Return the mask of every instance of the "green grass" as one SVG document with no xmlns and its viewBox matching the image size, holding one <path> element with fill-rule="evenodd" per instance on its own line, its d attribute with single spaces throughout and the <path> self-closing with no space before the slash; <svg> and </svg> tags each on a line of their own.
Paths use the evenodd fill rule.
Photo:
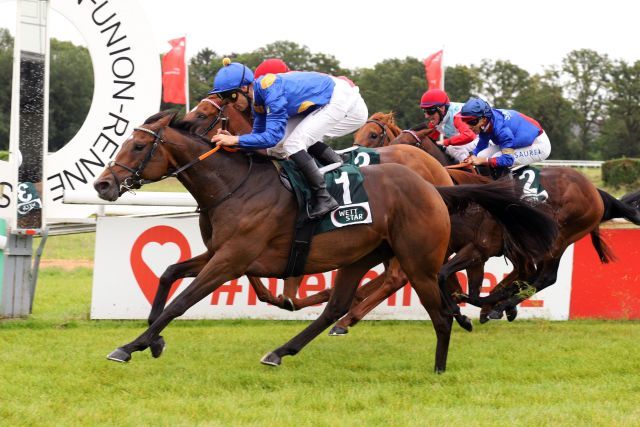
<svg viewBox="0 0 640 427">
<path fill-rule="evenodd" d="M 65 235 L 59 235 L 49 236 L 46 241 L 42 256 L 43 259 L 85 260 L 93 260 L 95 249 L 95 232 Z M 39 247 L 41 238 L 35 238 L 33 245 L 34 252 Z"/>
<path fill-rule="evenodd" d="M 432 375 L 435 337 L 429 322 L 362 322 L 345 338 L 331 338 L 324 333 L 297 356 L 285 358 L 281 368 L 260 366 L 258 359 L 300 331 L 308 322 L 248 321 L 175 321 L 163 332 L 169 346 L 160 359 L 153 359 L 148 352 L 136 353 L 128 365 L 106 361 L 107 352 L 131 340 L 144 330 L 144 321 L 89 321 L 88 317 L 92 271 L 88 269 L 63 270 L 45 269 L 39 282 L 33 315 L 29 319 L 0 321 L 0 420 L 2 425 L 258 425 L 400 425 L 639 425 L 640 361 L 637 351 L 640 329 L 639 322 L 572 321 L 568 322 L 531 321 L 497 322 L 479 326 L 470 334 L 456 328 L 452 338 L 447 374 Z"/>
</svg>

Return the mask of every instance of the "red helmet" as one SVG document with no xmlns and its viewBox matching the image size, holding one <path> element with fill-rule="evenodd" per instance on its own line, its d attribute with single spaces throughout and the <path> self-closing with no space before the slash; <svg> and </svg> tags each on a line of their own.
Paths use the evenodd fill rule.
<svg viewBox="0 0 640 427">
<path fill-rule="evenodd" d="M 438 89 L 431 89 L 423 93 L 421 98 L 420 105 L 421 108 L 445 106 L 449 106 L 450 102 L 449 98 L 445 91 Z"/>
<path fill-rule="evenodd" d="M 254 80 L 266 74 L 275 74 L 288 72 L 290 71 L 286 63 L 280 59 L 275 58 L 271 58 L 263 61 L 256 69 L 254 73 Z"/>
</svg>

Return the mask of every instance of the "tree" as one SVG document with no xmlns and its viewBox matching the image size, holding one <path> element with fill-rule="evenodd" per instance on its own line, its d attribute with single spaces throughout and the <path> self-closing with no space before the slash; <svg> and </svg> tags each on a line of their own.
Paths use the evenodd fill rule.
<svg viewBox="0 0 640 427">
<path fill-rule="evenodd" d="M 529 72 L 508 61 L 502 60 L 493 61 L 484 59 L 479 68 L 480 88 L 480 92 L 494 108 L 500 108 L 507 109 L 511 108 L 515 99 L 529 80 Z"/>
<path fill-rule="evenodd" d="M 630 157 L 640 157 L 640 61 L 636 61 L 632 66 L 621 60 L 611 67 L 610 74 L 610 80 L 608 84 L 610 99 L 607 106 L 608 116 L 604 121 L 600 136 L 596 142 L 603 158 L 607 159 L 625 156 Z"/>
<path fill-rule="evenodd" d="M 451 101 L 460 102 L 465 102 L 470 97 L 478 93 L 481 86 L 481 82 L 478 68 L 473 66 L 457 65 L 452 67 L 447 67 L 445 71 L 445 89 Z"/>
<path fill-rule="evenodd" d="M 84 122 L 89 111 L 93 95 L 94 81 L 91 58 L 87 49 L 81 46 L 77 46 L 70 42 L 51 39 L 50 64 L 49 117 L 49 142 L 48 147 L 51 152 L 57 151 L 72 139 Z"/>
<path fill-rule="evenodd" d="M 396 123 L 402 128 L 409 128 L 416 125 L 424 120 L 422 113 L 419 107 L 419 101 L 422 94 L 428 87 L 424 75 L 424 67 L 422 62 L 415 58 L 408 57 L 403 60 L 397 59 L 389 59 L 375 65 L 373 69 L 359 69 L 354 77 L 360 88 L 363 97 L 368 106 L 370 115 L 377 111 L 387 112 L 391 111 L 395 112 Z"/>
<path fill-rule="evenodd" d="M 592 144 L 598 133 L 606 111 L 607 93 L 607 84 L 611 70 L 611 62 L 606 54 L 602 55 L 592 50 L 584 49 L 571 51 L 562 61 L 563 80 L 565 84 L 565 95 L 572 104 L 576 112 L 577 138 L 580 147 L 579 156 L 584 159 L 594 155 Z"/>
<path fill-rule="evenodd" d="M 529 79 L 528 84 L 520 90 L 513 103 L 513 108 L 537 120 L 550 138 L 552 148 L 550 158 L 557 159 L 571 159 L 576 157 L 578 150 L 572 132 L 572 126 L 575 121 L 575 113 L 569 101 L 563 97 L 562 88 L 555 80 L 556 74 L 549 72 L 542 76 L 535 75 Z"/>
<path fill-rule="evenodd" d="M 13 60 L 13 38 L 7 29 L 0 28 L 0 150 L 9 150 L 9 144 L 10 120 L 12 82 Z"/>
</svg>

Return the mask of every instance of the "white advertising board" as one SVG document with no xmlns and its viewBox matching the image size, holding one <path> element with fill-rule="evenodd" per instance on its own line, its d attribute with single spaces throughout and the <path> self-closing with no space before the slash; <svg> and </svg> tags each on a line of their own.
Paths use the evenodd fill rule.
<svg viewBox="0 0 640 427">
<path fill-rule="evenodd" d="M 197 218 L 107 218 L 98 219 L 91 313 L 92 319 L 144 319 L 148 316 L 158 283 L 158 279 L 167 266 L 202 253 L 205 249 L 200 236 Z M 190 319 L 255 318 L 291 320 L 295 319 L 306 320 L 314 319 L 322 312 L 323 306 L 311 307 L 295 312 L 288 312 L 258 301 L 246 278 L 242 278 L 227 283 L 188 310 L 182 317 Z M 565 254 L 562 260 L 557 283 L 536 295 L 520 309 L 519 318 L 544 318 L 558 320 L 568 319 L 571 284 L 571 264 L 573 252 L 573 246 Z M 408 285 L 374 310 L 366 319 L 379 319 L 416 320 L 428 318 L 415 293 Z M 299 296 L 303 297 L 331 287 L 335 272 L 307 275 L 299 291 Z M 487 290 L 505 276 L 512 268 L 503 258 L 492 258 L 486 266 L 484 286 Z M 283 291 L 283 280 L 262 279 L 278 295 Z M 193 279 L 185 279 L 175 284 L 170 298 L 175 298 Z M 477 319 L 480 310 L 470 306 L 462 306 L 463 313 Z M 379 265 L 365 276 L 365 280 L 376 277 L 383 269 Z M 466 285 L 466 276 L 460 275 L 462 284 Z"/>
</svg>

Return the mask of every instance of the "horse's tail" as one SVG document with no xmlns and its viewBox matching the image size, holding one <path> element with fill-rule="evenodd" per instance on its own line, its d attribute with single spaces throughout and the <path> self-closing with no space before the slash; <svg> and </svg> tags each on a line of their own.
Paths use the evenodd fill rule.
<svg viewBox="0 0 640 427">
<path fill-rule="evenodd" d="M 631 205 L 617 199 L 608 193 L 600 189 L 597 189 L 604 203 L 604 213 L 601 222 L 603 222 L 615 218 L 624 218 L 637 225 L 640 225 L 640 210 L 636 209 Z"/>
<path fill-rule="evenodd" d="M 640 209 L 640 190 L 636 190 L 636 191 L 626 194 L 620 199 L 620 201 L 626 204 L 631 206 L 636 209 Z"/>
<path fill-rule="evenodd" d="M 608 263 L 617 260 L 613 252 L 602 238 L 600 234 L 599 226 L 590 232 L 592 243 L 602 263 Z"/>
<path fill-rule="evenodd" d="M 446 203 L 450 213 L 459 212 L 465 210 L 470 202 L 475 202 L 493 215 L 495 219 L 503 225 L 506 246 L 523 254 L 527 254 L 534 259 L 540 258 L 548 253 L 558 234 L 558 224 L 550 214 L 529 204 L 521 199 L 521 189 L 517 188 L 512 180 L 502 179 L 487 184 L 461 185 L 450 187 L 436 187 Z"/>
</svg>

